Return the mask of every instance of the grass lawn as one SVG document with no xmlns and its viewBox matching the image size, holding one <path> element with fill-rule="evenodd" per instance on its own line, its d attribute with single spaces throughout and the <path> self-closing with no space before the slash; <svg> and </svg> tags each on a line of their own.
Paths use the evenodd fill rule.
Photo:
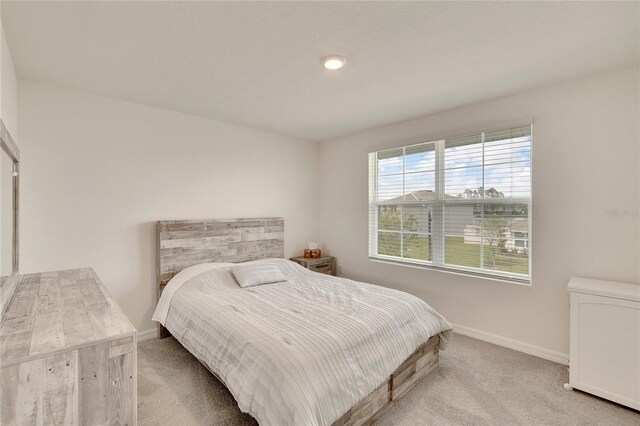
<svg viewBox="0 0 640 426">
<path fill-rule="evenodd" d="M 445 237 L 445 264 L 464 266 L 474 268 L 480 268 L 480 244 L 464 244 L 464 237 Z M 500 271 L 524 274 L 529 274 L 528 258 L 522 254 L 501 252 L 498 248 L 484 246 L 484 269 L 492 269 Z M 429 250 L 429 237 L 417 234 L 404 234 L 403 248 L 405 258 L 424 260 L 431 260 Z M 379 254 L 401 257 L 400 248 L 400 233 L 384 233 L 380 232 L 379 237 Z"/>
<path fill-rule="evenodd" d="M 429 237 L 424 235 L 414 234 L 405 234 L 404 239 L 404 257 L 407 258 L 423 260 L 431 260 L 429 252 Z"/>
<path fill-rule="evenodd" d="M 464 244 L 464 237 L 450 237 L 445 237 L 445 263 L 476 268 L 480 268 L 480 256 L 481 248 L 479 244 Z M 501 252 L 499 248 L 484 246 L 484 269 L 492 269 L 500 271 L 524 274 L 529 274 L 528 260 L 526 256 L 515 253 L 507 253 Z M 494 261 L 496 266 L 491 267 Z"/>
</svg>

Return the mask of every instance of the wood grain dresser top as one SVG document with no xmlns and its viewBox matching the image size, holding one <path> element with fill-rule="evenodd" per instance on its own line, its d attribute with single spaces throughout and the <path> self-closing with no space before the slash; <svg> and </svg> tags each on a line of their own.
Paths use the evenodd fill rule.
<svg viewBox="0 0 640 426">
<path fill-rule="evenodd" d="M 12 299 L 2 319 L 0 330 L 0 362 L 4 366 L 33 359 L 59 351 L 64 351 L 93 344 L 105 340 L 133 335 L 137 332 L 128 318 L 109 294 L 92 268 L 78 269 L 23 275 Z"/>
</svg>

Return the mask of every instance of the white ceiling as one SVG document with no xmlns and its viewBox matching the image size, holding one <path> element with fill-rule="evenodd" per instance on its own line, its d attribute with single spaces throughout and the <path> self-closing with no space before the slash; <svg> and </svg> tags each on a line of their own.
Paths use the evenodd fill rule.
<svg viewBox="0 0 640 426">
<path fill-rule="evenodd" d="M 2 19 L 16 69 L 20 77 L 303 138 L 320 141 L 568 79 L 639 63 L 639 3 L 523 2 L 468 3 L 426 2 L 277 2 L 62 2 L 2 2 Z M 348 56 L 348 63 L 342 70 L 333 72 L 323 69 L 319 60 L 330 53 Z"/>
</svg>

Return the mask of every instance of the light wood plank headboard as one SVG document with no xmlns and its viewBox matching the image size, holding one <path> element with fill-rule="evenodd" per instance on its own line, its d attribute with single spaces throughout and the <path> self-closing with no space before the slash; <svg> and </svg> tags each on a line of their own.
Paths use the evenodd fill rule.
<svg viewBox="0 0 640 426">
<path fill-rule="evenodd" d="M 278 217 L 249 218 L 157 221 L 157 259 L 158 299 L 164 287 L 172 277 L 185 268 L 201 263 L 218 262 L 238 263 L 263 258 L 284 258 L 284 218 Z M 159 337 L 167 337 L 169 333 L 160 326 Z"/>
</svg>

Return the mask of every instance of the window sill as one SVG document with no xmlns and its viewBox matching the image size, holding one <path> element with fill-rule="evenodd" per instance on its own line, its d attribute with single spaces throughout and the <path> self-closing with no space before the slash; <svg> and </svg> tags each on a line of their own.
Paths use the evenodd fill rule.
<svg viewBox="0 0 640 426">
<path fill-rule="evenodd" d="M 492 275 L 484 273 L 450 268 L 414 262 L 400 260 L 395 258 L 379 257 L 369 256 L 369 260 L 374 262 L 390 264 L 421 269 L 424 269 L 451 274 L 500 282 L 525 286 L 531 286 L 531 277 L 520 278 L 496 275 Z"/>
</svg>

